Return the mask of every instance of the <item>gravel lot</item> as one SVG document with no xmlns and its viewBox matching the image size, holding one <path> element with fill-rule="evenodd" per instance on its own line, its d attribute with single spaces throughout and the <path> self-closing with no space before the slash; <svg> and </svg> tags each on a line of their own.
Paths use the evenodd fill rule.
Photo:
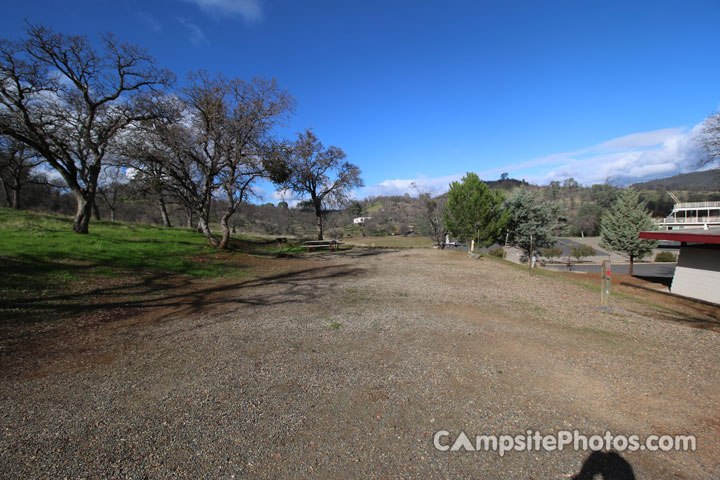
<svg viewBox="0 0 720 480">
<path fill-rule="evenodd" d="M 426 478 L 541 479 L 570 478 L 579 473 L 590 452 L 508 452 L 502 459 L 494 452 L 438 452 L 433 446 L 433 435 L 438 429 L 469 434 L 524 434 L 529 428 L 546 433 L 576 429 L 585 434 L 696 434 L 696 452 L 620 452 L 638 479 L 720 479 L 720 348 L 717 310 L 699 312 L 680 305 L 670 310 L 618 299 L 610 312 L 597 309 L 599 292 L 488 259 L 469 259 L 464 253 L 426 249 L 354 251 L 283 260 L 291 270 L 256 279 L 209 284 L 184 302 L 159 296 L 157 308 L 120 320 L 78 326 L 60 335 L 33 338 L 27 354 L 9 359 L 16 348 L 0 350 L 4 366 L 0 388 L 0 478 Z"/>
</svg>

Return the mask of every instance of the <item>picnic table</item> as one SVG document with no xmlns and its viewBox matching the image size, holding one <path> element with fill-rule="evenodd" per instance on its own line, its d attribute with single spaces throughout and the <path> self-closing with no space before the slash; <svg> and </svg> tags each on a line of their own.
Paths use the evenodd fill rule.
<svg viewBox="0 0 720 480">
<path fill-rule="evenodd" d="M 304 245 L 308 250 L 308 252 L 313 249 L 322 248 L 327 248 L 332 251 L 337 250 L 340 244 L 344 243 L 337 240 L 314 240 L 312 241 L 305 241 Z"/>
</svg>

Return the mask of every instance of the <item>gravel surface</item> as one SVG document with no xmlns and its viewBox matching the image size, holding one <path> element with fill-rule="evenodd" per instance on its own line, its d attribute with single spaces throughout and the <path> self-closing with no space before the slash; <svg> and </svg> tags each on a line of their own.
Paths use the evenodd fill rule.
<svg viewBox="0 0 720 480">
<path fill-rule="evenodd" d="M 720 344 L 718 331 L 687 326 L 718 320 L 718 312 L 700 319 L 694 311 L 658 309 L 647 304 L 615 299 L 612 309 L 598 309 L 598 292 L 489 259 L 470 259 L 463 253 L 427 249 L 397 250 L 358 250 L 286 261 L 291 271 L 249 281 L 228 282 L 194 295 L 189 310 L 153 310 L 123 321 L 78 327 L 74 333 L 46 339 L 48 348 L 19 362 L 7 362 L 0 386 L 0 478 L 429 478 L 538 479 L 571 478 L 579 472 L 590 451 L 518 452 L 440 452 L 433 447 L 433 433 L 447 429 L 452 439 L 462 430 L 470 437 L 483 434 L 524 434 L 529 429 L 548 433 L 577 429 L 584 434 L 696 434 L 696 452 L 620 452 L 638 479 L 720 479 Z"/>
</svg>

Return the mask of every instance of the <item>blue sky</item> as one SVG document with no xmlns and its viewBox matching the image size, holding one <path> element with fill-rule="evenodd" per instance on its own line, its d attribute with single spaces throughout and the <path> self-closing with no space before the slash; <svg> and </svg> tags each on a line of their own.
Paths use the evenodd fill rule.
<svg viewBox="0 0 720 480">
<path fill-rule="evenodd" d="M 620 183 L 695 170 L 697 155 L 692 139 L 703 119 L 720 107 L 720 55 L 717 26 L 720 19 L 720 1 L 494 1 L 439 1 L 155 0 L 96 0 L 25 2 L 0 0 L 2 36 L 16 37 L 22 34 L 23 18 L 68 33 L 90 35 L 110 31 L 125 40 L 142 46 L 181 78 L 189 71 L 200 69 L 248 79 L 254 76 L 274 77 L 298 99 L 297 113 L 282 134 L 289 137 L 311 126 L 326 145 L 339 145 L 362 170 L 366 186 L 357 196 L 403 193 L 414 180 L 427 190 L 440 192 L 469 170 L 493 180 L 503 172 L 541 184 L 572 176 L 584 184 L 601 182 L 610 176 Z M 278 200 L 266 183 L 266 200 Z"/>
</svg>

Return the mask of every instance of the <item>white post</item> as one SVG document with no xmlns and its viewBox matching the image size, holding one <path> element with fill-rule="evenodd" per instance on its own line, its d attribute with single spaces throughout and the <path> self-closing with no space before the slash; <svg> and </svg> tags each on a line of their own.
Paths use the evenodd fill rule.
<svg viewBox="0 0 720 480">
<path fill-rule="evenodd" d="M 610 260 L 604 260 L 602 263 L 602 270 L 601 293 L 601 306 L 608 306 L 609 302 L 611 283 L 611 264 Z"/>
<path fill-rule="evenodd" d="M 532 234 L 530 234 L 530 247 L 529 254 L 530 258 L 528 259 L 530 268 L 530 272 L 532 273 L 532 269 L 534 266 L 532 261 L 533 257 L 533 241 Z"/>
</svg>

